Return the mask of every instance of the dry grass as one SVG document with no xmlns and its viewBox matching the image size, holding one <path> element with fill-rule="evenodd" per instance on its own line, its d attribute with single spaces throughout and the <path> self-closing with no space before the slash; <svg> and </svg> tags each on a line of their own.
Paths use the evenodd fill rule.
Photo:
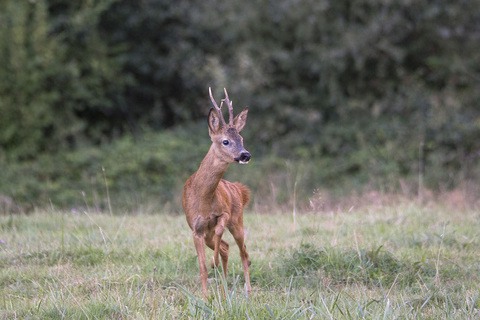
<svg viewBox="0 0 480 320">
<path fill-rule="evenodd" d="M 337 318 L 406 318 L 471 319 L 480 317 L 479 244 L 480 212 L 474 208 L 437 205 L 432 201 L 423 206 L 403 200 L 387 205 L 383 202 L 372 205 L 325 210 L 297 215 L 294 226 L 292 213 L 246 214 L 247 244 L 252 262 L 251 273 L 253 292 L 247 299 L 243 292 L 243 279 L 238 251 L 230 235 L 225 238 L 231 245 L 227 297 L 223 299 L 220 288 L 222 284 L 214 269 L 210 274 L 210 300 L 205 303 L 198 299 L 201 294 L 196 256 L 190 232 L 183 216 L 161 214 L 109 215 L 105 214 L 39 211 L 31 215 L 0 216 L 0 319 L 48 318 L 59 319 L 156 319 L 225 318 L 238 319 L 279 318 L 286 319 Z"/>
</svg>

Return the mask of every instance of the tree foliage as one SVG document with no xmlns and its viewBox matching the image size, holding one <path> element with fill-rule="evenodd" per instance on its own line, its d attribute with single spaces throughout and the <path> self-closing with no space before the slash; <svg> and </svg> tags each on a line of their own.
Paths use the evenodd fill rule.
<svg viewBox="0 0 480 320">
<path fill-rule="evenodd" d="M 0 6 L 0 133 L 0 160 L 5 161 L 36 161 L 39 154 L 76 153 L 86 147 L 102 146 L 124 136 L 132 135 L 137 139 L 147 132 L 186 126 L 205 117 L 209 107 L 207 89 L 210 85 L 218 96 L 225 86 L 236 103 L 251 105 L 248 129 L 244 139 L 253 145 L 250 149 L 259 158 L 272 159 L 276 157 L 293 161 L 307 161 L 320 168 L 307 177 L 309 189 L 324 184 L 335 184 L 341 176 L 357 179 L 363 184 L 373 179 L 414 176 L 424 170 L 430 187 L 452 186 L 467 178 L 475 178 L 480 148 L 480 69 L 480 3 L 476 1 L 424 1 L 330 0 L 232 1 L 205 0 L 200 2 L 156 0 L 130 1 L 123 0 L 83 1 L 49 0 L 24 1 L 5 0 Z"/>
</svg>

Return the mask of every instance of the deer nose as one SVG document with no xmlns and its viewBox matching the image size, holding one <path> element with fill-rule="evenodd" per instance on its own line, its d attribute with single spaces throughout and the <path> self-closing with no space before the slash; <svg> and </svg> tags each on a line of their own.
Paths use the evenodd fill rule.
<svg viewBox="0 0 480 320">
<path fill-rule="evenodd" d="M 247 164 L 251 157 L 251 154 L 248 152 L 242 152 L 239 157 L 234 160 L 238 161 L 241 164 Z"/>
</svg>

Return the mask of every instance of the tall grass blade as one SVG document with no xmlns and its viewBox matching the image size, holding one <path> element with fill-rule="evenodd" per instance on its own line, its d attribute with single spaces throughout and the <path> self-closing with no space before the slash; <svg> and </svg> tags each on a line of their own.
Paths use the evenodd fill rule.
<svg viewBox="0 0 480 320">
<path fill-rule="evenodd" d="M 177 286 L 186 296 L 191 304 L 191 306 L 195 308 L 195 312 L 197 309 L 201 310 L 204 314 L 208 316 L 212 316 L 214 314 L 213 310 L 206 305 L 205 301 L 196 297 L 187 290 L 184 286 L 177 284 Z M 196 312 L 193 313 L 192 316 L 196 316 Z"/>
</svg>

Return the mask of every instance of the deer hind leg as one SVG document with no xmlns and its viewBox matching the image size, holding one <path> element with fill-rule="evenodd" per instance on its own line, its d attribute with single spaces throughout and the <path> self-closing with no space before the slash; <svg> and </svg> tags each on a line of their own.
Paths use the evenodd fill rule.
<svg viewBox="0 0 480 320">
<path fill-rule="evenodd" d="M 221 259 L 223 268 L 226 269 L 228 263 L 229 245 L 225 240 L 221 239 L 219 250 L 219 254 Z M 215 256 L 212 257 L 211 266 L 212 268 L 219 267 L 220 264 L 219 261 L 215 262 Z M 210 247 L 213 251 L 214 249 L 214 243 L 212 240 L 212 245 L 208 247 Z"/>
<path fill-rule="evenodd" d="M 222 239 L 221 239 L 219 251 L 219 255 L 220 255 L 224 272 L 225 278 L 227 273 L 228 272 L 226 272 L 228 264 L 229 246 L 227 242 Z M 213 250 L 215 249 L 214 241 L 213 240 L 213 236 L 211 240 L 206 242 L 207 246 Z M 215 256 L 216 255 L 212 256 L 211 265 L 212 268 L 219 267 L 220 263 L 216 263 L 215 260 Z"/>
<path fill-rule="evenodd" d="M 219 253 L 222 260 L 222 265 L 225 278 L 226 279 L 227 274 L 228 256 L 228 252 L 229 246 L 227 242 L 222 239 L 228 217 L 227 215 L 223 215 L 218 218 L 217 223 L 214 230 L 213 239 L 213 248 L 214 252 L 212 264 L 212 268 L 214 266 L 218 267 L 220 264 L 219 257 Z"/>
<path fill-rule="evenodd" d="M 195 246 L 197 253 L 200 270 L 200 275 L 202 287 L 202 292 L 203 298 L 206 302 L 207 298 L 207 282 L 208 272 L 206 267 L 205 254 L 205 241 L 203 237 L 204 236 L 199 236 L 195 234 L 194 235 L 193 237 Z"/>
<path fill-rule="evenodd" d="M 249 256 L 247 252 L 246 247 L 244 240 L 244 230 L 242 225 L 241 225 L 235 229 L 230 230 L 238 246 L 240 251 L 240 255 L 242 263 L 245 279 L 245 283 L 247 292 L 251 291 L 250 279 L 249 274 L 249 266 L 251 265 L 251 261 L 249 260 Z"/>
</svg>

